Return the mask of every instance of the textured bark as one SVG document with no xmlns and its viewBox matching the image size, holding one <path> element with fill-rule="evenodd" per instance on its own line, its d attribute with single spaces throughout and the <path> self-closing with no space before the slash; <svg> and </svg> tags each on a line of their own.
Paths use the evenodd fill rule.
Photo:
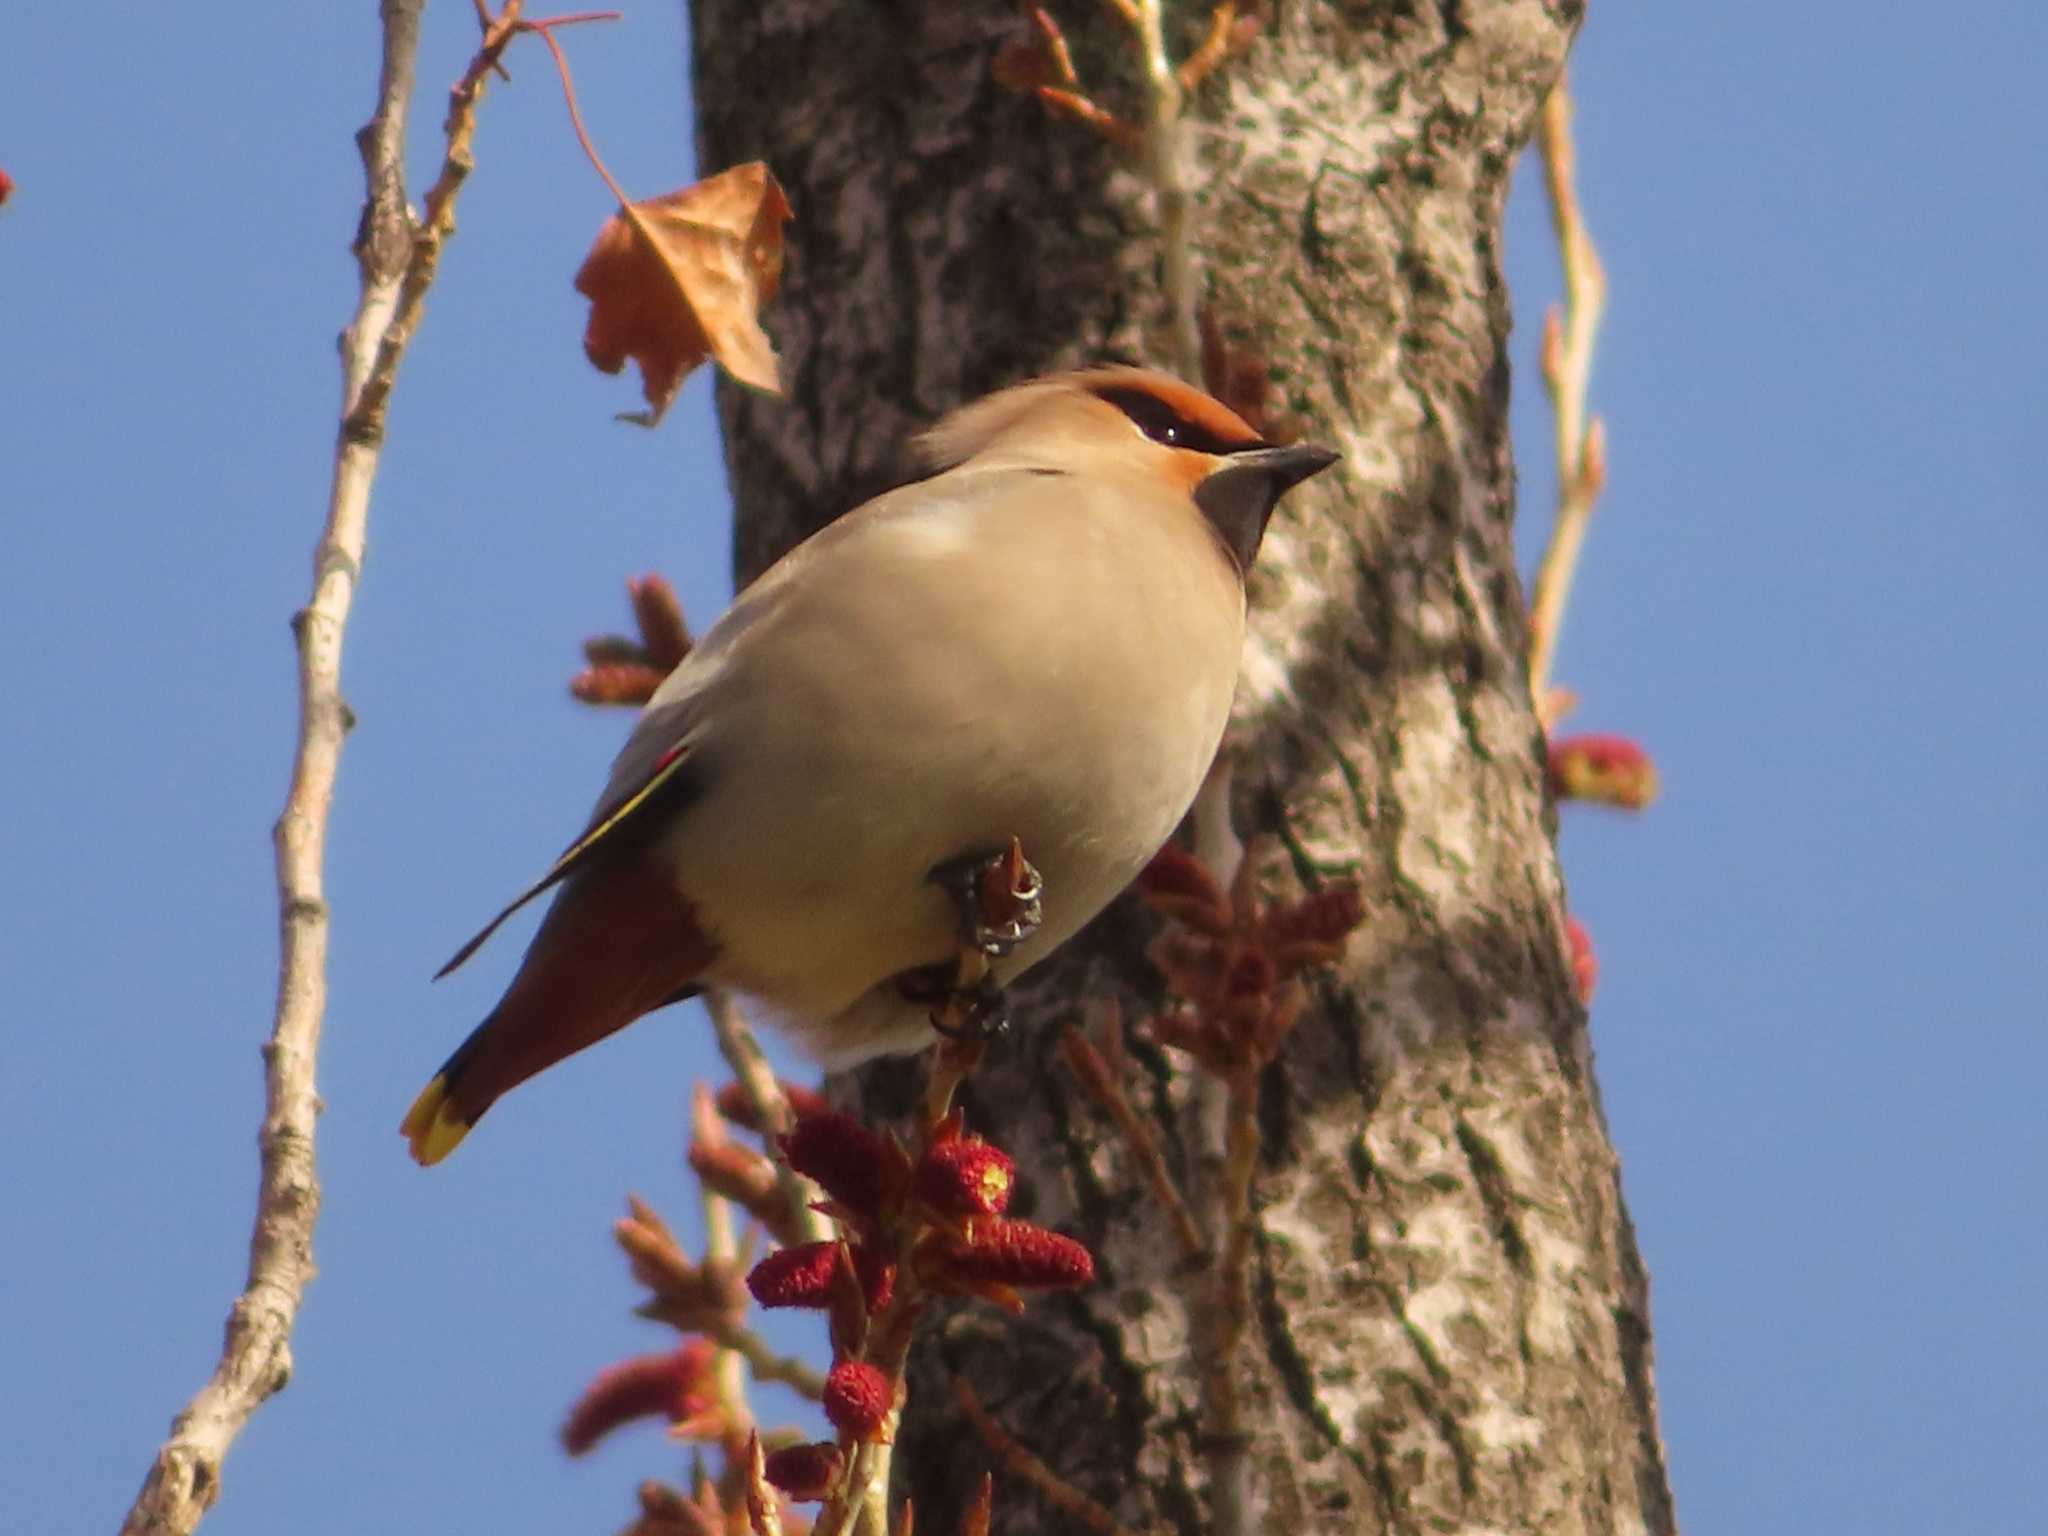
<svg viewBox="0 0 2048 1536">
<path fill-rule="evenodd" d="M 1509 168 L 1562 61 L 1580 6 L 1539 0 L 1279 1 L 1254 52 L 1199 92 L 1189 126 L 1200 167 L 1195 249 L 1206 297 L 1232 334 L 1265 350 L 1282 404 L 1346 454 L 1345 465 L 1289 498 L 1261 556 L 1236 740 L 1238 825 L 1262 833 L 1275 880 L 1361 879 L 1372 915 L 1262 1086 L 1253 1326 L 1240 1367 L 1250 1429 L 1252 1529 L 1672 1531 L 1652 1380 L 1646 1280 L 1622 1202 L 1571 980 L 1535 724 L 1523 680 L 1523 611 L 1514 566 L 1500 219 Z M 1022 27 L 997 0 L 696 0 L 697 93 L 705 167 L 766 158 L 796 205 L 787 286 L 769 318 L 793 386 L 787 403 L 723 390 L 742 577 L 886 477 L 903 432 L 990 386 L 1085 359 L 1166 356 L 1154 203 L 1138 170 L 1114 149 L 992 82 L 993 51 Z M 1101 1285 L 1015 1319 L 975 1306 L 934 1321 L 917 1353 L 897 1479 L 940 1532 L 989 1458 L 955 1415 L 945 1373 L 964 1370 L 1019 1439 L 1135 1529 L 1209 1529 L 1195 1366 L 1206 1295 L 1106 1125 L 1077 1100 L 1054 1052 L 1055 1025 L 1113 993 L 1137 1016 L 1158 1001 L 1146 914 L 1121 904 L 1019 998 L 1019 1030 L 971 1085 L 971 1119 L 1020 1156 L 1026 1214 L 1082 1235 L 1101 1258 Z M 1211 1198 L 1217 1148 L 1213 1096 L 1158 1054 L 1140 1051 L 1144 1094 L 1198 1203 Z M 1100 0 L 1056 2 L 1091 89 L 1132 107 L 1128 43 Z M 1014 1482 L 1000 1490 L 998 1527 L 1009 1533 L 1071 1528 Z M 884 1065 L 854 1087 L 877 1114 L 906 1105 L 913 1073 Z M 1169 7 L 1171 33 L 1185 50 L 1209 8 Z"/>
</svg>

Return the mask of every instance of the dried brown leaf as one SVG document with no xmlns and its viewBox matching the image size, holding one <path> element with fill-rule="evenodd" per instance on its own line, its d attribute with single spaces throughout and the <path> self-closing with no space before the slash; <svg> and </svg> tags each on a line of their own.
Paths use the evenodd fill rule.
<svg viewBox="0 0 2048 1536">
<path fill-rule="evenodd" d="M 628 417 L 649 426 L 659 421 L 688 373 L 710 356 L 742 383 L 772 393 L 781 392 L 775 352 L 758 321 L 758 312 L 779 287 L 783 258 L 782 226 L 792 212 L 781 188 L 763 162 L 748 162 L 673 193 L 623 206 L 601 229 L 574 281 L 577 290 L 593 301 L 584 346 L 593 365 L 608 373 L 620 372 L 629 358 L 639 363 L 649 411 Z"/>
</svg>

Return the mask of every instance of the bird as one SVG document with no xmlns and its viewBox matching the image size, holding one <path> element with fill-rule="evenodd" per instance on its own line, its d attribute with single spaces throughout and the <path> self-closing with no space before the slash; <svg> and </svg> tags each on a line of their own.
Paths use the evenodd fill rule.
<svg viewBox="0 0 2048 1536">
<path fill-rule="evenodd" d="M 580 837 L 442 969 L 454 970 L 518 909 L 552 889 L 555 896 L 501 1001 L 440 1067 L 400 1125 L 418 1163 L 440 1162 L 507 1090 L 655 1010 L 714 986 L 730 989 L 830 1069 L 933 1042 L 929 977 L 959 952 L 961 916 L 940 875 L 966 861 L 1018 846 L 1043 880 L 1038 927 L 991 966 L 998 987 L 1040 962 L 1112 901 L 1176 831 L 1212 765 L 1228 722 L 1244 638 L 1247 576 L 1278 497 L 1340 456 L 1312 443 L 1275 444 L 1215 398 L 1160 371 L 1106 365 L 1017 383 L 952 411 L 913 441 L 917 477 L 858 506 L 800 543 L 742 591 L 647 702 Z"/>
</svg>

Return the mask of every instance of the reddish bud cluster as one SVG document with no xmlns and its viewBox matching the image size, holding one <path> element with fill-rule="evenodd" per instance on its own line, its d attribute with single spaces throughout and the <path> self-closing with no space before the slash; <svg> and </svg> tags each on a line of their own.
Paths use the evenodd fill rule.
<svg viewBox="0 0 2048 1536">
<path fill-rule="evenodd" d="M 942 1293 L 983 1295 L 1007 1305 L 1014 1304 L 1014 1288 L 1070 1288 L 1092 1280 L 1092 1259 L 1083 1245 L 1035 1224 L 1003 1218 L 1014 1186 L 1014 1161 L 988 1141 L 962 1134 L 957 1115 L 935 1127 L 928 1148 L 914 1165 L 894 1140 L 874 1133 L 846 1114 L 830 1111 L 803 1117 L 782 1144 L 791 1164 L 832 1195 L 831 1209 L 856 1234 L 850 1241 L 806 1244 L 780 1250 L 759 1262 L 747 1278 L 748 1287 L 763 1306 L 832 1309 L 842 1267 L 850 1269 L 869 1315 L 877 1314 L 895 1298 L 895 1267 L 884 1255 L 895 1251 L 914 1254 L 922 1286 Z"/>
<path fill-rule="evenodd" d="M 1137 882 L 1142 893 L 1171 923 L 1150 952 L 1173 993 L 1190 1006 L 1151 1021 L 1153 1038 L 1187 1051 L 1208 1068 L 1226 1077 L 1245 1065 L 1259 1066 L 1271 1060 L 1306 1001 L 1298 978 L 1305 971 L 1338 960 L 1349 935 L 1364 919 L 1360 888 L 1349 881 L 1286 903 L 1263 904 L 1250 883 L 1251 859 L 1242 866 L 1236 888 L 1227 895 L 1202 863 L 1183 849 L 1171 845 L 1156 856 Z"/>
<path fill-rule="evenodd" d="M 630 1216 L 614 1225 L 614 1237 L 628 1256 L 633 1276 L 653 1293 L 640 1313 L 691 1333 L 736 1324 L 745 1313 L 746 1299 L 739 1277 L 730 1265 L 708 1261 L 700 1266 L 688 1259 L 661 1218 L 636 1197 L 629 1197 Z"/>
<path fill-rule="evenodd" d="M 1659 779 L 1655 764 L 1640 745 L 1627 737 L 1611 734 L 1583 734 L 1550 740 L 1547 767 L 1550 790 L 1559 801 L 1578 801 L 1637 811 L 1647 808 L 1658 795 Z M 1568 917 L 1566 929 L 1574 987 L 1582 1005 L 1590 1006 L 1597 982 L 1598 964 L 1589 934 L 1576 917 Z"/>
<path fill-rule="evenodd" d="M 1014 1162 L 1001 1148 L 963 1132 L 957 1113 L 928 1128 L 924 1152 L 913 1162 L 898 1142 L 835 1110 L 804 1114 L 780 1143 L 789 1164 L 828 1191 L 827 1209 L 842 1223 L 843 1239 L 784 1247 L 753 1266 L 746 1285 L 763 1308 L 802 1307 L 827 1313 L 835 1358 L 820 1399 L 825 1413 L 842 1437 L 839 1447 L 800 1447 L 768 1459 L 764 1478 L 800 1498 L 819 1497 L 832 1486 L 851 1443 L 883 1437 L 898 1400 L 899 1383 L 876 1359 L 899 1358 L 905 1330 L 930 1295 L 975 1295 L 1017 1308 L 1019 1289 L 1070 1288 L 1093 1280 L 1093 1258 L 1082 1244 L 1047 1229 L 1004 1216 L 1014 1187 Z"/>
<path fill-rule="evenodd" d="M 1584 734 L 1552 740 L 1548 752 L 1548 774 L 1552 792 L 1559 800 L 1574 800 L 1632 810 L 1642 810 L 1655 800 L 1660 782 L 1653 762 L 1637 742 L 1618 735 Z"/>
<path fill-rule="evenodd" d="M 758 1134 L 764 1130 L 755 1111 L 753 1099 L 742 1082 L 734 1081 L 726 1084 L 717 1091 L 714 1102 L 719 1113 L 734 1124 Z M 824 1097 L 814 1089 L 778 1079 L 777 1085 L 794 1119 L 826 1113 L 831 1108 Z"/>
<path fill-rule="evenodd" d="M 728 1536 L 804 1529 L 775 1506 L 778 1498 L 828 1502 L 824 1520 L 835 1518 L 857 1446 L 887 1439 L 902 1396 L 901 1366 L 912 1326 L 934 1295 L 979 1296 L 1016 1309 L 1023 1289 L 1072 1288 L 1094 1279 L 1093 1257 L 1080 1242 L 1005 1214 L 1015 1188 L 1015 1163 L 1000 1147 L 965 1133 L 957 1111 L 924 1126 L 922 1151 L 914 1160 L 899 1142 L 797 1090 L 788 1096 L 803 1112 L 777 1144 L 792 1169 L 819 1184 L 831 1198 L 820 1205 L 840 1223 L 840 1238 L 784 1245 L 752 1265 L 741 1283 L 726 1260 L 691 1263 L 657 1215 L 636 1200 L 617 1232 L 638 1276 L 656 1292 L 643 1313 L 715 1336 L 693 1338 L 672 1354 L 627 1361 L 600 1374 L 572 1412 L 563 1441 L 579 1455 L 622 1422 L 664 1417 L 676 1433 L 721 1444 L 727 1467 L 715 1482 L 700 1473 L 690 1494 L 647 1484 L 632 1536 Z M 786 1365 L 777 1377 L 813 1391 L 839 1439 L 766 1451 L 744 1408 L 722 1394 L 717 1366 L 721 1346 L 755 1358 L 744 1324 L 745 1294 L 764 1308 L 808 1308 L 826 1314 L 834 1364 L 821 1381 Z M 699 1090 L 693 1108 L 692 1164 L 707 1185 L 765 1194 L 758 1154 L 728 1138 L 721 1110 L 747 1115 L 741 1098 Z"/>
<path fill-rule="evenodd" d="M 643 705 L 690 650 L 692 642 L 680 605 L 671 583 L 657 573 L 628 579 L 628 593 L 640 639 L 614 635 L 593 636 L 583 646 L 587 667 L 570 681 L 570 691 L 581 701 L 597 705 Z"/>
</svg>

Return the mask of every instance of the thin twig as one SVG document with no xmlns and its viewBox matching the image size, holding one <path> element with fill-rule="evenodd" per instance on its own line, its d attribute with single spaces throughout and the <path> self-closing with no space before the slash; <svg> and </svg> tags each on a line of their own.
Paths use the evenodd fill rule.
<svg viewBox="0 0 2048 1536">
<path fill-rule="evenodd" d="M 1214 1536 L 1239 1536 L 1250 1531 L 1250 1469 L 1247 1434 L 1242 1422 L 1238 1372 L 1243 1339 L 1250 1319 L 1250 1276 L 1253 1217 L 1251 1197 L 1260 1137 L 1257 1115 L 1257 1064 L 1247 1060 L 1232 1071 L 1227 1082 L 1225 1156 L 1219 1202 L 1225 1231 L 1215 1264 L 1211 1349 L 1201 1376 L 1206 1447 L 1210 1473 L 1210 1509 Z"/>
<path fill-rule="evenodd" d="M 390 337 L 418 248 L 403 187 L 403 138 L 414 79 L 423 0 L 383 0 L 381 65 L 375 114 L 358 136 L 368 189 L 356 245 L 361 291 L 354 318 L 343 336 L 344 398 L 326 519 L 315 550 L 311 598 L 294 620 L 299 669 L 300 714 L 291 782 L 274 837 L 280 909 L 281 956 L 273 1029 L 265 1048 L 266 1106 L 259 1138 L 260 1177 L 247 1280 L 227 1319 L 222 1355 L 212 1376 L 177 1417 L 122 1527 L 125 1536 L 183 1536 L 193 1530 L 219 1496 L 222 1465 L 230 1445 L 259 1406 L 288 1382 L 292 1367 L 290 1337 L 306 1285 L 313 1274 L 312 1240 L 321 1198 L 313 1152 L 318 1105 L 315 1067 L 325 1005 L 328 916 L 323 883 L 325 837 L 341 751 L 352 717 L 341 693 L 340 673 L 346 625 L 365 546 L 366 514 L 384 433 L 383 404 L 398 356 Z"/>
<path fill-rule="evenodd" d="M 1046 1502 L 1100 1536 L 1133 1536 L 1108 1510 L 1072 1484 L 1061 1478 L 1051 1467 L 1016 1440 L 985 1408 L 966 1377 L 953 1377 L 954 1394 L 963 1413 L 1006 1472 L 1031 1486 Z"/>
<path fill-rule="evenodd" d="M 1590 517 L 1605 480 L 1604 423 L 1587 417 L 1587 393 L 1597 331 L 1605 301 L 1605 275 L 1586 227 L 1576 190 L 1575 153 L 1570 128 L 1572 107 L 1567 80 L 1561 76 L 1542 109 L 1538 137 L 1553 224 L 1558 238 L 1565 285 L 1564 317 L 1554 307 L 1547 316 L 1540 364 L 1555 413 L 1558 492 L 1556 520 L 1535 579 L 1531 606 L 1529 665 L 1531 693 L 1546 726 L 1553 723 L 1549 699 L 1559 635 Z"/>
<path fill-rule="evenodd" d="M 400 360 L 411 340 L 438 269 L 441 250 L 454 231 L 454 201 L 474 166 L 473 143 L 477 112 L 488 79 L 519 29 L 519 0 L 509 0 L 504 11 L 494 20 L 479 8 L 485 27 L 482 43 L 450 93 L 449 108 L 443 127 L 447 143 L 442 164 L 423 201 L 422 217 L 415 223 L 406 211 L 401 180 L 395 182 L 398 216 L 409 237 L 395 299 L 377 330 L 369 336 L 375 351 L 347 417 L 379 433 L 371 447 L 362 495 L 367 502 L 368 479 L 374 475 L 383 422 Z M 395 166 L 393 176 L 402 178 L 402 166 Z M 403 0 L 387 0 L 387 16 L 391 7 Z"/>
<path fill-rule="evenodd" d="M 1219 0 L 1212 11 L 1208 28 L 1201 45 L 1178 67 L 1177 78 L 1183 92 L 1191 92 L 1232 57 L 1237 48 L 1238 0 Z"/>
<path fill-rule="evenodd" d="M 728 992 L 721 988 L 708 989 L 703 1000 L 711 1018 L 721 1054 L 747 1094 L 766 1147 L 773 1157 L 777 1139 L 792 1129 L 793 1116 L 779 1082 L 760 1045 Z M 782 1158 L 774 1157 L 778 1189 L 800 1242 L 827 1241 L 832 1237 L 832 1223 L 812 1206 L 821 1193 Z"/>
<path fill-rule="evenodd" d="M 740 1325 L 719 1323 L 708 1328 L 708 1335 L 723 1348 L 744 1360 L 755 1380 L 775 1382 L 788 1387 L 814 1402 L 822 1398 L 825 1382 L 823 1375 L 801 1360 L 775 1353 L 752 1331 Z"/>
<path fill-rule="evenodd" d="M 1184 97 L 1179 74 L 1168 57 L 1164 40 L 1161 0 L 1136 0 L 1133 24 L 1138 39 L 1145 100 L 1143 118 L 1143 159 L 1158 202 L 1161 227 L 1162 288 L 1167 307 L 1171 364 L 1184 380 L 1198 384 L 1201 380 L 1201 351 L 1191 232 L 1192 199 L 1186 142 L 1180 122 Z"/>
<path fill-rule="evenodd" d="M 727 1330 L 711 1330 L 711 1336 L 720 1346 L 712 1372 L 728 1438 L 741 1438 L 751 1433 L 754 1425 L 741 1372 L 742 1352 L 737 1341 L 726 1338 Z M 738 1248 L 730 1202 L 700 1182 L 700 1197 L 705 1236 L 705 1267 L 722 1266 L 728 1273 L 738 1263 Z M 744 1331 L 734 1327 L 732 1333 Z"/>
<path fill-rule="evenodd" d="M 981 1061 L 986 1043 L 970 1013 L 966 1000 L 990 972 L 989 956 L 970 946 L 959 950 L 952 989 L 933 1026 L 941 1037 L 930 1059 L 923 1107 L 924 1129 L 927 1134 L 949 1115 L 959 1086 Z"/>
<path fill-rule="evenodd" d="M 1208 1245 L 1165 1161 L 1159 1138 L 1135 1109 L 1119 1073 L 1121 1050 L 1101 1051 L 1076 1028 L 1068 1026 L 1062 1042 L 1063 1053 L 1090 1098 L 1109 1115 L 1155 1199 L 1167 1215 L 1184 1257 L 1192 1261 L 1207 1258 Z M 1105 1031 L 1120 1032 L 1121 1026 L 1117 1002 L 1112 998 L 1104 1024 Z"/>
<path fill-rule="evenodd" d="M 550 50 L 557 68 L 574 131 L 581 147 L 595 170 L 622 207 L 630 207 L 630 201 L 597 152 L 582 120 L 566 57 L 550 28 L 556 24 L 595 19 L 611 19 L 619 13 L 589 13 L 531 25 L 528 29 L 537 33 Z"/>
<path fill-rule="evenodd" d="M 988 953 L 968 942 L 957 951 L 954 974 L 945 1005 L 932 1021 L 942 1037 L 931 1055 L 923 1104 L 923 1138 L 926 1142 L 950 1112 L 955 1092 L 982 1057 L 985 1042 L 975 1027 L 970 1000 L 991 969 Z M 858 1444 L 841 1485 L 821 1510 L 811 1536 L 837 1536 L 846 1531 L 858 1536 L 885 1536 L 890 1527 L 887 1504 L 895 1427 L 902 1409 L 893 1408 L 879 1435 Z M 891 1303 L 870 1323 L 865 1358 L 901 1389 L 914 1324 L 924 1306 L 915 1266 L 918 1227 L 906 1225 L 896 1259 L 901 1278 Z"/>
</svg>

